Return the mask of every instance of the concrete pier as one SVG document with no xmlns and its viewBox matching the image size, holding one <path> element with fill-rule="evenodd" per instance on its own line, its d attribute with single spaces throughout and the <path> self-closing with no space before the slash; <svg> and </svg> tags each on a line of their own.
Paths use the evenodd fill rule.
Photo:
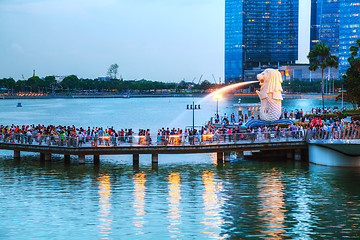
<svg viewBox="0 0 360 240">
<path fill-rule="evenodd" d="M 224 152 L 224 161 L 226 162 L 230 162 L 230 158 L 231 154 L 230 152 Z"/>
<path fill-rule="evenodd" d="M 237 151 L 236 153 L 235 151 L 236 158 L 239 159 L 243 159 L 244 157 L 244 152 L 242 151 Z"/>
<path fill-rule="evenodd" d="M 79 164 L 85 164 L 85 155 L 78 155 L 78 160 Z"/>
<path fill-rule="evenodd" d="M 283 157 L 286 157 L 286 152 L 293 158 L 294 149 L 304 149 L 306 152 L 307 146 L 307 142 L 303 139 L 287 141 L 283 138 L 281 142 L 276 141 L 268 142 L 258 141 L 244 141 L 221 143 L 212 142 L 211 144 L 206 144 L 194 145 L 190 144 L 178 145 L 147 145 L 131 144 L 104 147 L 84 146 L 75 147 L 63 145 L 62 147 L 52 145 L 21 143 L 15 143 L 0 142 L 0 149 L 14 151 L 14 157 L 17 158 L 20 156 L 20 151 L 40 153 L 40 161 L 51 161 L 51 154 L 59 154 L 63 156 L 66 163 L 70 162 L 70 156 L 78 156 L 79 163 L 85 163 L 85 155 L 94 156 L 94 164 L 99 164 L 99 155 L 132 155 L 134 164 L 139 166 L 139 155 L 143 154 L 152 155 L 152 163 L 158 163 L 158 154 L 186 154 L 217 153 L 217 163 L 224 163 L 224 157 L 226 162 L 230 162 L 230 153 L 236 153 L 239 158 L 243 156 L 243 151 L 276 151 L 281 152 Z M 301 155 L 303 157 L 308 154 L 303 152 Z"/>
<path fill-rule="evenodd" d="M 14 150 L 14 157 L 15 159 L 19 159 L 20 157 L 20 151 Z"/>
<path fill-rule="evenodd" d="M 44 156 L 44 160 L 47 161 L 51 161 L 51 156 L 52 158 L 51 153 L 45 153 Z"/>
<path fill-rule="evenodd" d="M 139 154 L 133 154 L 133 165 L 139 165 Z"/>
<path fill-rule="evenodd" d="M 294 152 L 294 160 L 296 161 L 300 161 L 301 159 L 301 149 L 295 149 Z"/>
<path fill-rule="evenodd" d="M 157 171 L 158 171 L 158 163 L 156 162 L 157 163 L 153 162 L 152 165 L 152 170 Z"/>
<path fill-rule="evenodd" d="M 353 144 L 349 143 L 345 145 L 345 147 L 341 144 L 332 144 L 331 143 L 327 144 L 320 145 L 314 144 L 309 144 L 309 162 L 321 165 L 331 166 L 344 167 L 360 167 L 360 151 L 359 144 Z M 341 152 L 339 149 L 346 150 Z"/>
<path fill-rule="evenodd" d="M 93 160 L 95 165 L 99 165 L 100 163 L 100 155 L 93 155 Z"/>
<path fill-rule="evenodd" d="M 223 159 L 224 153 L 222 152 L 217 152 L 217 162 L 219 163 L 223 163 L 224 162 Z"/>
<path fill-rule="evenodd" d="M 152 154 L 152 163 L 158 163 L 158 154 Z"/>
<path fill-rule="evenodd" d="M 64 161 L 66 164 L 70 163 L 70 155 L 64 155 Z"/>
<path fill-rule="evenodd" d="M 294 150 L 290 149 L 286 151 L 286 158 L 288 159 L 292 159 L 294 155 L 293 152 L 293 151 Z"/>
</svg>

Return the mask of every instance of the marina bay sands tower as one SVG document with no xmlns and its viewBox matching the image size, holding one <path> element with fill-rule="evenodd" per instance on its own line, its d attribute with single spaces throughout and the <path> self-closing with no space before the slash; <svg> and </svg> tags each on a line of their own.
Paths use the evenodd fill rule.
<svg viewBox="0 0 360 240">
<path fill-rule="evenodd" d="M 244 70 L 256 67 L 273 67 L 295 63 L 298 57 L 298 34 L 299 0 L 225 0 L 225 82 L 230 83 L 247 80 L 244 76 Z"/>
</svg>

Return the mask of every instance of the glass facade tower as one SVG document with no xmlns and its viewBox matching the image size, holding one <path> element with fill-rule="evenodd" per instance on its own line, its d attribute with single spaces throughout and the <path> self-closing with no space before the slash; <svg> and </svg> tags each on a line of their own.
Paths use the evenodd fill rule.
<svg viewBox="0 0 360 240">
<path fill-rule="evenodd" d="M 232 82 L 244 81 L 244 70 L 260 66 L 272 66 L 293 63 L 297 60 L 298 54 L 298 28 L 299 0 L 225 0 L 225 80 L 227 83 Z"/>
<path fill-rule="evenodd" d="M 347 60 L 350 56 L 350 52 L 349 50 L 350 46 L 355 46 L 356 40 L 360 38 L 360 0 L 353 1 L 349 0 L 341 1 L 340 8 L 340 36 L 339 43 L 340 41 L 339 56 L 339 74 L 341 75 L 345 74 L 350 65 Z"/>
<path fill-rule="evenodd" d="M 310 49 L 312 49 L 317 43 L 322 42 L 329 46 L 333 55 L 338 56 L 339 54 L 339 24 L 340 0 L 312 0 L 311 25 L 311 38 Z"/>
<path fill-rule="evenodd" d="M 320 42 L 326 43 L 330 48 L 332 54 L 339 57 L 339 76 L 345 74 L 346 70 L 349 66 L 347 59 L 350 57 L 349 49 L 360 36 L 359 32 L 360 30 L 359 23 L 360 25 L 360 0 L 312 0 L 311 13 L 311 35 L 310 50 L 315 45 Z"/>
</svg>

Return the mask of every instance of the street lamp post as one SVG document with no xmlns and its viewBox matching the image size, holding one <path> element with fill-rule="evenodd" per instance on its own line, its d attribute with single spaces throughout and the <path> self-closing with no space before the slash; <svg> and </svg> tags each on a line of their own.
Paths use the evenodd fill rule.
<svg viewBox="0 0 360 240">
<path fill-rule="evenodd" d="M 200 110 L 200 105 L 195 105 L 195 104 L 193 101 L 192 104 L 188 105 L 187 106 L 187 110 L 192 110 L 193 114 L 193 125 L 192 123 L 193 128 L 192 128 L 194 131 L 194 114 L 195 110 Z"/>
<path fill-rule="evenodd" d="M 342 96 L 342 102 L 341 107 L 342 105 L 341 110 L 343 110 L 344 106 L 344 91 L 346 94 L 347 91 L 342 88 L 341 90 Z"/>
<path fill-rule="evenodd" d="M 217 103 L 216 113 L 216 117 L 220 116 L 219 115 L 219 111 L 218 102 L 220 98 L 221 100 L 222 96 L 220 95 L 215 95 L 214 98 L 216 99 Z"/>
</svg>

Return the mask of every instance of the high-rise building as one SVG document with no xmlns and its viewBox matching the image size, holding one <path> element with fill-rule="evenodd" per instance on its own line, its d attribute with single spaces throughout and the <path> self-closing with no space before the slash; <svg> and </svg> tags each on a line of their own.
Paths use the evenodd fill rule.
<svg viewBox="0 0 360 240">
<path fill-rule="evenodd" d="M 347 60 L 350 55 L 349 50 L 350 46 L 354 45 L 356 40 L 360 37 L 359 30 L 360 32 L 360 0 L 312 0 L 311 11 L 311 34 L 310 49 L 318 43 L 325 43 L 331 48 L 331 54 L 339 57 L 339 76 L 345 74 L 349 65 Z"/>
<path fill-rule="evenodd" d="M 312 49 L 317 43 L 322 42 L 329 46 L 333 55 L 338 56 L 339 50 L 339 24 L 340 0 L 312 0 L 311 13 L 311 36 L 310 49 Z"/>
<path fill-rule="evenodd" d="M 342 0 L 340 6 L 340 28 L 339 33 L 340 37 L 339 42 L 340 42 L 339 55 L 339 74 L 341 75 L 345 74 L 350 65 L 347 60 L 350 56 L 350 52 L 349 50 L 350 46 L 355 46 L 356 40 L 360 38 L 360 0 Z"/>
<path fill-rule="evenodd" d="M 244 81 L 244 70 L 260 66 L 277 66 L 285 64 L 293 63 L 297 60 L 298 54 L 298 30 L 299 0 L 225 0 L 225 80 L 227 83 L 232 82 Z"/>
</svg>

